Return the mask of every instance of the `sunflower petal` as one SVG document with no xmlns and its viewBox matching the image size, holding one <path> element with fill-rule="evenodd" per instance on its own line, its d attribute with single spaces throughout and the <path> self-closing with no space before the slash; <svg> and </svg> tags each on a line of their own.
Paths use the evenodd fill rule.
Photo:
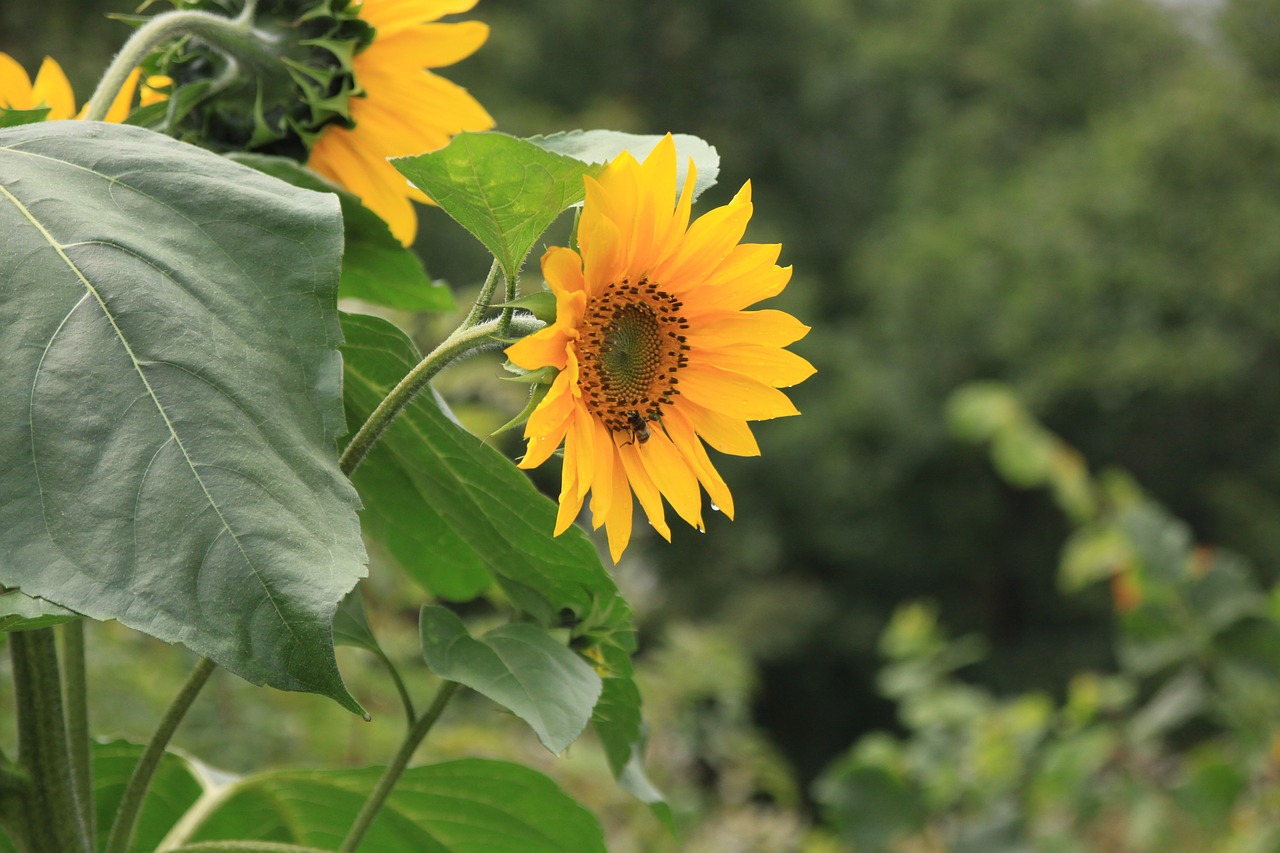
<svg viewBox="0 0 1280 853">
<path fill-rule="evenodd" d="M 76 114 L 73 90 L 69 81 L 60 65 L 51 57 L 45 56 L 31 87 L 33 107 L 46 106 L 50 108 L 47 120 L 61 120 L 73 118 Z"/>
<path fill-rule="evenodd" d="M 789 387 L 798 384 L 813 375 L 817 371 L 807 360 L 785 349 L 751 344 L 734 344 L 711 350 L 694 349 L 690 355 L 691 359 L 714 365 L 722 369 L 746 375 L 776 388 Z"/>
<path fill-rule="evenodd" d="M 680 408 L 674 408 L 664 416 L 664 426 L 677 450 L 682 454 L 699 481 L 706 490 L 715 507 L 722 511 L 731 521 L 734 516 L 734 506 L 732 496 L 727 486 L 711 462 L 690 421 Z"/>
<path fill-rule="evenodd" d="M 613 492 L 606 524 L 606 530 L 611 558 L 616 565 L 627 545 L 631 536 L 633 521 L 633 500 L 624 464 L 620 454 L 614 454 L 614 468 L 612 476 Z"/>
<path fill-rule="evenodd" d="M 726 312 L 719 316 L 704 316 L 698 326 L 689 330 L 685 335 L 690 345 L 714 348 L 733 344 L 750 343 L 766 346 L 784 347 L 802 339 L 811 329 L 789 314 L 775 309 L 764 309 L 756 311 Z"/>
<path fill-rule="evenodd" d="M 686 460 L 660 429 L 651 430 L 650 438 L 639 450 L 638 457 L 643 464 L 652 481 L 656 484 L 680 517 L 698 530 L 702 530 L 701 497 L 697 479 Z"/>
<path fill-rule="evenodd" d="M 540 368 L 550 366 L 560 370 L 565 368 L 567 356 L 567 339 L 563 328 L 558 325 L 546 327 L 513 343 L 506 348 L 505 353 L 511 362 L 526 370 L 536 370 Z"/>
<path fill-rule="evenodd" d="M 670 541 L 670 529 L 666 522 L 660 491 L 650 478 L 639 456 L 638 445 L 632 444 L 619 448 L 618 454 L 625 468 L 626 478 L 649 519 L 650 523 L 665 540 Z"/>
<path fill-rule="evenodd" d="M 718 451 L 729 455 L 748 456 L 760 456 L 760 449 L 745 419 L 731 417 L 720 412 L 702 407 L 687 399 L 682 399 L 679 409 L 688 419 L 698 435 Z"/>
<path fill-rule="evenodd" d="M 598 529 L 608 518 L 614 497 L 613 475 L 616 464 L 616 449 L 611 432 L 598 419 L 592 418 L 595 430 L 594 445 L 596 455 L 590 505 L 593 529 Z"/>
<path fill-rule="evenodd" d="M 785 394 L 759 380 L 710 365 L 691 363 L 681 372 L 679 388 L 682 395 L 705 408 L 715 410 L 732 417 L 747 420 L 761 420 L 800 414 Z"/>
</svg>

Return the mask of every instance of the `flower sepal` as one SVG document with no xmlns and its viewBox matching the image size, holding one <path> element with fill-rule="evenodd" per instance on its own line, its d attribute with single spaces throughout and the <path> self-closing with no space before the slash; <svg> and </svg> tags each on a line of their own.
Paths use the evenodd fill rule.
<svg viewBox="0 0 1280 853">
<path fill-rule="evenodd" d="M 243 25 L 188 37 L 153 55 L 145 65 L 146 74 L 170 77 L 169 98 L 162 115 L 158 111 L 143 115 L 148 125 L 181 139 L 220 151 L 252 150 L 304 160 L 318 136 L 329 124 L 351 125 L 350 100 L 361 93 L 352 69 L 354 55 L 373 40 L 374 30 L 346 0 L 259 0 L 249 20 L 235 18 L 243 13 L 244 0 L 172 0 L 178 10 L 205 12 L 242 21 Z"/>
<path fill-rule="evenodd" d="M 505 303 L 496 303 L 491 307 L 500 308 L 515 308 L 527 311 L 537 319 L 549 325 L 555 322 L 557 314 L 557 305 L 555 296 L 550 290 L 541 290 L 518 298 Z"/>
</svg>

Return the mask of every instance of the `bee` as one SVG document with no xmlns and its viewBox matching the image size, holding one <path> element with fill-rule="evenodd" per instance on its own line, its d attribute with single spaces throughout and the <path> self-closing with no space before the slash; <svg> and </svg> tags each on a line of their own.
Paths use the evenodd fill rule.
<svg viewBox="0 0 1280 853">
<path fill-rule="evenodd" d="M 642 417 L 638 411 L 631 410 L 626 413 L 627 424 L 632 434 L 632 440 L 625 443 L 621 446 L 626 446 L 633 443 L 645 444 L 650 438 L 650 431 L 647 420 Z"/>
</svg>

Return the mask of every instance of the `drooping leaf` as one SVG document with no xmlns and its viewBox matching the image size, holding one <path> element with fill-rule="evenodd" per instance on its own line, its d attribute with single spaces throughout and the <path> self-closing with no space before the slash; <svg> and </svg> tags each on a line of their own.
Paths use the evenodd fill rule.
<svg viewBox="0 0 1280 853">
<path fill-rule="evenodd" d="M 355 299 L 404 311 L 435 312 L 454 310 L 455 304 L 450 288 L 429 278 L 419 258 L 396 239 L 385 222 L 362 204 L 357 196 L 286 158 L 244 153 L 231 155 L 236 160 L 294 185 L 321 192 L 333 192 L 338 196 L 342 210 L 345 238 L 339 294 L 341 298 Z"/>
<path fill-rule="evenodd" d="M 12 631 L 31 630 L 53 626 L 79 617 L 73 612 L 39 598 L 29 596 L 15 589 L 0 589 L 0 633 Z"/>
<path fill-rule="evenodd" d="M 392 164 L 436 202 L 447 213 L 484 244 L 501 265 L 508 281 L 513 281 L 533 245 L 562 211 L 584 199 L 583 175 L 594 171 L 593 167 L 576 159 L 501 133 L 461 133 L 442 149 L 418 156 L 392 159 Z"/>
<path fill-rule="evenodd" d="M 409 769 L 404 773 L 358 849 L 364 853 L 592 853 L 605 850 L 599 822 L 543 775 L 521 766 L 491 760 L 468 759 Z M 379 767 L 354 770 L 273 772 L 243 779 L 193 833 L 188 840 L 247 839 L 293 843 L 336 850 L 383 770 Z"/>
<path fill-rule="evenodd" d="M 380 656 L 384 654 L 369 624 L 360 588 L 356 587 L 340 601 L 333 623 L 334 644 L 360 648 Z"/>
<path fill-rule="evenodd" d="M 130 851 L 134 853 L 145 853 L 156 850 L 160 842 L 206 791 L 210 785 L 198 768 L 180 755 L 168 752 L 162 756 L 140 810 Z M 93 798 L 99 837 L 104 843 L 128 781 L 144 750 L 142 746 L 118 740 L 93 744 L 92 757 Z"/>
<path fill-rule="evenodd" d="M 0 128 L 13 127 L 43 121 L 50 111 L 48 107 L 27 110 L 0 108 Z"/>
<path fill-rule="evenodd" d="M 114 619 L 166 641 L 182 643 L 252 682 L 328 695 L 357 711 L 341 680 L 332 649 L 331 622 L 337 603 L 366 571 L 356 516 L 358 497 L 337 466 L 336 438 L 346 430 L 341 403 L 340 329 L 334 307 L 343 235 L 336 199 L 294 187 L 200 149 L 139 128 L 87 122 L 48 122 L 0 131 L 0 323 L 5 329 L 6 362 L 0 385 L 0 582 L 97 619 Z"/>
<path fill-rule="evenodd" d="M 420 629 L 423 652 L 431 671 L 441 678 L 463 684 L 507 708 L 530 725 L 546 748 L 558 755 L 580 735 L 589 720 L 601 690 L 601 680 L 584 660 L 542 629 L 528 624 L 509 624 L 490 631 L 478 640 L 471 637 L 462 621 L 448 609 L 438 606 L 426 606 L 421 610 Z"/>
<path fill-rule="evenodd" d="M 625 151 L 642 162 L 665 136 L 658 134 L 641 135 L 609 130 L 577 130 L 544 136 L 529 137 L 528 141 L 549 151 L 559 153 L 590 164 L 605 164 Z M 693 160 L 697 170 L 693 193 L 694 201 L 704 191 L 714 185 L 718 179 L 720 157 L 715 147 L 698 137 L 687 134 L 672 134 L 677 154 L 677 184 L 682 188 L 687 178 L 689 160 Z"/>
</svg>

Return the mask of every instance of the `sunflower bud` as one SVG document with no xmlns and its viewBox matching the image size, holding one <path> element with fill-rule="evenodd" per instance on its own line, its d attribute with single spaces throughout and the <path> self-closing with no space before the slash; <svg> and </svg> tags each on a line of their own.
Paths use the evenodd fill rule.
<svg viewBox="0 0 1280 853">
<path fill-rule="evenodd" d="M 175 137 L 219 151 L 251 150 L 303 160 L 320 132 L 333 122 L 350 126 L 350 98 L 360 93 L 352 68 L 353 56 L 372 41 L 374 28 L 359 18 L 348 0 L 258 0 L 245 27 L 210 38 L 191 36 L 152 56 L 145 67 L 149 75 L 169 77 L 168 102 L 154 106 L 146 123 Z M 242 14 L 246 0 L 171 0 L 178 10 L 195 10 L 233 18 Z"/>
</svg>

